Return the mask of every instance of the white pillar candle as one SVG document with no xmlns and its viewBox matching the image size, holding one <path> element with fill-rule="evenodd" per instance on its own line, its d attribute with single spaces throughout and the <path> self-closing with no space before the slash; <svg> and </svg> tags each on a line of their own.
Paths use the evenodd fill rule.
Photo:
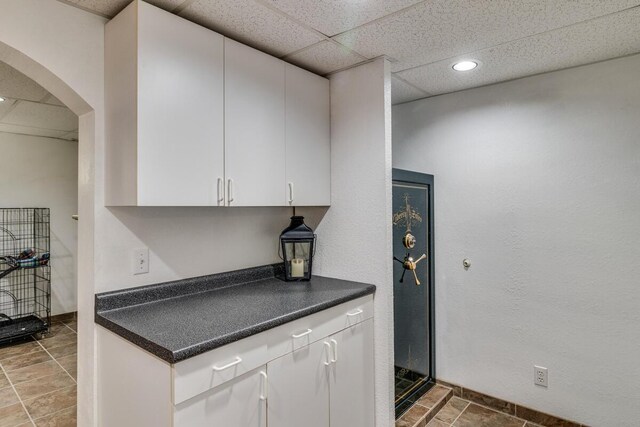
<svg viewBox="0 0 640 427">
<path fill-rule="evenodd" d="M 291 276 L 294 277 L 304 277 L 304 260 L 300 258 L 295 258 L 291 260 Z"/>
</svg>

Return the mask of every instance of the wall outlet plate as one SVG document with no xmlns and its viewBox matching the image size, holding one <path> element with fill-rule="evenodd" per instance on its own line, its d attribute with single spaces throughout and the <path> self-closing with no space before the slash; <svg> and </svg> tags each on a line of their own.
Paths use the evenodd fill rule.
<svg viewBox="0 0 640 427">
<path fill-rule="evenodd" d="M 144 274 L 149 273 L 149 252 L 148 248 L 140 248 L 132 250 L 132 273 L 135 275 L 140 274 Z"/>
<path fill-rule="evenodd" d="M 538 366 L 534 366 L 534 384 L 543 387 L 548 387 L 548 369 L 544 367 Z"/>
</svg>

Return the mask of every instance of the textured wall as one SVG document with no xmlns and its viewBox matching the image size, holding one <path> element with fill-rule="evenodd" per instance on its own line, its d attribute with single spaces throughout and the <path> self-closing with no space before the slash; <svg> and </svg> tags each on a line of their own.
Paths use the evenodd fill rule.
<svg viewBox="0 0 640 427">
<path fill-rule="evenodd" d="M 0 168 L 0 207 L 50 207 L 51 267 L 51 295 L 52 315 L 76 311 L 77 280 L 76 276 L 77 238 L 77 222 L 70 217 L 77 213 L 78 201 L 78 190 L 77 165 L 78 147 L 76 142 L 33 136 L 12 134 L 0 132 L 0 145 L 3 159 L 7 159 Z"/>
<path fill-rule="evenodd" d="M 394 166 L 435 174 L 437 349 L 437 371 L 440 378 L 561 416 L 597 426 L 636 426 L 640 417 L 640 367 L 637 362 L 640 351 L 640 300 L 638 252 L 640 233 L 640 55 L 619 59 L 400 105 L 393 110 Z M 533 364 L 549 368 L 549 389 L 533 386 Z M 473 264 L 467 272 L 462 267 L 462 259 L 469 258 Z"/>
<path fill-rule="evenodd" d="M 393 359 L 393 345 L 391 219 L 391 133 L 390 77 L 387 60 L 380 59 L 336 74 L 331 77 L 331 151 L 332 179 L 331 206 L 317 228 L 318 248 L 314 266 L 316 273 L 321 275 L 375 284 L 377 288 L 375 296 L 375 350 L 376 422 L 379 427 L 393 425 L 393 384 L 392 379 Z"/>
</svg>

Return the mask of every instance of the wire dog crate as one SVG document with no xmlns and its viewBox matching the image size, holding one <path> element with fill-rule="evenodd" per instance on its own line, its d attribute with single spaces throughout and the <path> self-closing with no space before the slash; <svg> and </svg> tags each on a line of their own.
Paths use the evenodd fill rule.
<svg viewBox="0 0 640 427">
<path fill-rule="evenodd" d="M 51 319 L 50 226 L 50 210 L 46 208 L 0 208 L 0 343 L 4 343 L 38 333 L 47 333 Z"/>
</svg>

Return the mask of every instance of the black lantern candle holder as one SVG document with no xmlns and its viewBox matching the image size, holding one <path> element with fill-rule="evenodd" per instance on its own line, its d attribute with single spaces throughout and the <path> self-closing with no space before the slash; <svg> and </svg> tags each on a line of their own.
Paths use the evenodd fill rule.
<svg viewBox="0 0 640 427">
<path fill-rule="evenodd" d="M 306 281 L 310 280 L 312 272 L 312 261 L 315 250 L 315 243 L 316 237 L 312 229 L 305 224 L 303 216 L 292 216 L 290 225 L 280 234 L 280 245 L 281 257 L 284 262 L 285 280 L 290 281 Z"/>
</svg>

